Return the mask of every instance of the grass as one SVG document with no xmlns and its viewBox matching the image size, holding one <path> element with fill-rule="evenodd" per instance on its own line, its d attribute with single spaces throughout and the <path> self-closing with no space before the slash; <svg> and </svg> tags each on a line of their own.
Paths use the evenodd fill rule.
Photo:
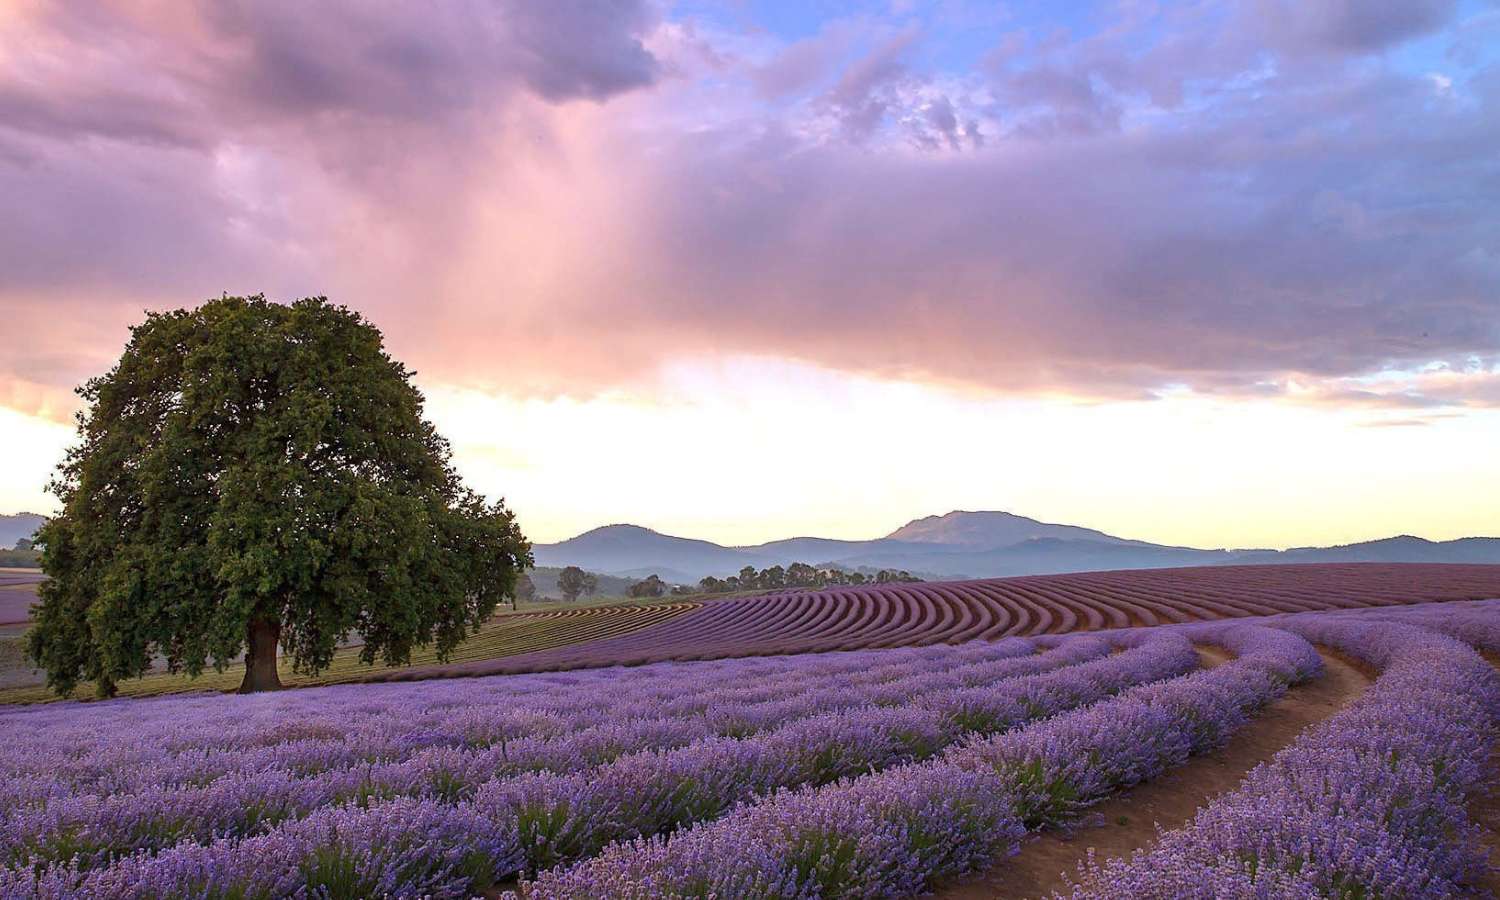
<svg viewBox="0 0 1500 900">
<path fill-rule="evenodd" d="M 690 611 L 696 604 L 664 601 L 623 603 L 601 599 L 596 603 L 524 603 L 518 612 L 502 612 L 483 626 L 479 633 L 460 645 L 449 657 L 450 663 L 499 658 L 628 633 Z M 237 661 L 221 673 L 210 670 L 195 679 L 161 672 L 119 684 L 120 696 L 148 696 L 195 691 L 230 691 L 236 689 L 243 677 L 243 664 Z M 281 676 L 284 685 L 303 686 L 357 681 L 386 667 L 364 665 L 358 661 L 358 646 L 339 650 L 330 668 L 314 676 L 295 674 L 283 660 Z M 59 699 L 41 685 L 0 689 L 0 703 L 33 703 Z M 411 666 L 436 664 L 436 653 L 428 649 L 414 651 Z M 18 658 L 13 660 L 9 640 L 0 645 L 0 665 L 7 667 L 24 665 Z M 93 698 L 92 684 L 81 685 L 73 696 L 80 700 Z"/>
</svg>

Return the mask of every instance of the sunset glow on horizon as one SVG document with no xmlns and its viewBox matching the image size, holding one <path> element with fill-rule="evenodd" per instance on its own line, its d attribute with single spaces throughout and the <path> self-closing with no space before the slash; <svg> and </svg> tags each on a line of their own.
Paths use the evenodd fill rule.
<svg viewBox="0 0 1500 900">
<path fill-rule="evenodd" d="M 1216 4 L 870 3 L 533 3 L 160 5 L 119 0 L 84 11 L 45 1 L 15 4 L 0 23 L 0 189 L 10 200 L 0 244 L 0 427 L 6 446 L 0 513 L 54 510 L 45 483 L 71 440 L 75 385 L 110 368 L 143 313 L 257 292 L 279 301 L 320 294 L 367 315 L 416 378 L 467 482 L 512 507 L 530 539 L 550 542 L 617 521 L 734 545 L 800 535 L 864 539 L 951 509 L 996 509 L 1160 543 L 1205 547 L 1322 546 L 1410 533 L 1438 540 L 1500 531 L 1500 10 L 1480 0 L 1305 4 L 1260 0 Z"/>
</svg>

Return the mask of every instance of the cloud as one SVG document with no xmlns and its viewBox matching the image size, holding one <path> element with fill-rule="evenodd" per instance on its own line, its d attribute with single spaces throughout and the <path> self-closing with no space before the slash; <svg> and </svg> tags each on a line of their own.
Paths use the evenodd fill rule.
<svg viewBox="0 0 1500 900">
<path fill-rule="evenodd" d="M 898 101 L 894 97 L 894 93 L 909 73 L 903 58 L 921 38 L 919 29 L 907 28 L 883 40 L 872 50 L 846 67 L 824 98 L 824 102 L 840 122 L 845 136 L 854 143 L 862 142 L 875 134 Z"/>
<path fill-rule="evenodd" d="M 1252 8 L 1262 32 L 1273 45 L 1290 50 L 1346 53 L 1376 51 L 1431 32 L 1451 19 L 1458 6 L 1456 0 L 1323 0 L 1314 4 L 1293 0 L 1256 0 Z"/>
<path fill-rule="evenodd" d="M 797 41 L 779 50 L 767 61 L 753 65 L 750 71 L 750 77 L 760 95 L 775 101 L 812 88 L 832 72 L 840 57 L 848 51 L 852 36 L 844 28 L 835 30 Z"/>
<path fill-rule="evenodd" d="M 934 71 L 935 32 L 920 24 L 830 25 L 811 43 L 712 52 L 722 32 L 662 20 L 645 4 L 536 3 L 448 5 L 437 11 L 394 5 L 101 6 L 77 17 L 47 6 L 7 24 L 0 42 L 0 188 L 13 203 L 0 251 L 0 301 L 32 338 L 0 346 L 0 379 L 58 389 L 107 366 L 141 309 L 189 304 L 220 293 L 329 294 L 364 311 L 386 330 L 393 349 L 433 381 L 518 394 L 591 393 L 648 381 L 674 359 L 721 355 L 768 357 L 975 390 L 1139 399 L 1182 390 L 1363 406 L 1491 405 L 1493 374 L 1465 367 L 1500 352 L 1493 147 L 1500 143 L 1500 94 L 1483 62 L 1445 67 L 1453 103 L 1435 103 L 1427 71 L 1333 54 L 1313 57 L 1245 26 L 1248 8 L 1189 5 L 1079 33 L 1021 32 L 977 66 Z M 1395 40 L 1444 25 L 1438 17 L 1338 26 Z M 1329 48 L 1372 46 L 1316 27 L 1307 32 Z M 1408 372 L 1399 383 L 1372 387 L 1362 379 L 1379 372 Z M 1414 374 L 1436 360 L 1450 365 L 1444 378 Z"/>
<path fill-rule="evenodd" d="M 1377 428 L 1404 428 L 1427 427 L 1438 423 L 1442 417 L 1434 417 L 1432 418 L 1379 419 L 1362 423 L 1362 427 Z"/>
</svg>

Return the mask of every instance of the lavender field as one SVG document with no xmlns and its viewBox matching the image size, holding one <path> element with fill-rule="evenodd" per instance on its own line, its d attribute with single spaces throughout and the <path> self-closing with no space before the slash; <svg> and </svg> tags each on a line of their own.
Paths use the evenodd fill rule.
<svg viewBox="0 0 1500 900">
<path fill-rule="evenodd" d="M 8 709 L 0 713 L 1 897 L 468 897 L 904 897 L 942 889 L 960 873 L 1006 865 L 1034 833 L 1078 823 L 1095 803 L 1228 743 L 1275 699 L 1320 676 L 1328 652 L 1356 661 L 1375 677 L 1363 694 L 1252 770 L 1239 788 L 1204 805 L 1194 820 L 1128 857 L 1100 859 L 1070 874 L 1072 897 L 1441 897 L 1483 895 L 1488 863 L 1469 809 L 1494 779 L 1488 763 L 1500 716 L 1500 678 L 1481 652 L 1500 649 L 1500 602 L 1466 602 L 1319 613 L 923 647 L 704 661 L 396 684 L 345 685 L 242 697 L 208 695 Z"/>
</svg>

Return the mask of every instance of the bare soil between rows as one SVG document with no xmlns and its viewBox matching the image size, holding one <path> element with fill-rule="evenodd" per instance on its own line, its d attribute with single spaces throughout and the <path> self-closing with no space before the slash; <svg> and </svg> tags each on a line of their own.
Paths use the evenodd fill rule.
<svg viewBox="0 0 1500 900">
<path fill-rule="evenodd" d="M 1329 717 L 1360 696 L 1372 680 L 1371 674 L 1342 656 L 1319 648 L 1325 663 L 1325 673 L 1310 683 L 1292 688 L 1287 694 L 1261 711 L 1223 747 L 1196 758 L 1154 780 L 1127 790 L 1091 809 L 1084 819 L 1069 831 L 1044 832 L 1024 843 L 1018 855 L 998 860 L 991 868 L 939 885 L 934 895 L 942 900 L 979 900 L 983 898 L 1036 898 L 1066 889 L 1091 848 L 1100 861 L 1120 857 L 1156 842 L 1158 826 L 1168 830 L 1189 822 L 1201 807 L 1218 795 L 1237 788 L 1248 771 L 1292 742 L 1305 729 Z M 1217 665 L 1227 658 L 1220 650 L 1199 648 L 1206 666 Z M 1500 823 L 1500 803 L 1493 810 Z"/>
</svg>

